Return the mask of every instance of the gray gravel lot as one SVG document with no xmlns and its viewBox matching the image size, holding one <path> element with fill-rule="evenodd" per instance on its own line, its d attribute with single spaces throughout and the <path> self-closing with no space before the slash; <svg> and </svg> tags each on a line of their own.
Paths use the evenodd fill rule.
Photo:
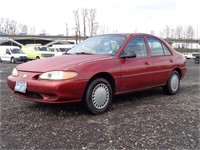
<svg viewBox="0 0 200 150">
<path fill-rule="evenodd" d="M 107 113 L 100 115 L 92 115 L 88 113 L 79 105 L 51 105 L 28 102 L 13 96 L 10 91 L 6 83 L 6 79 L 15 65 L 7 63 L 0 63 L 0 106 L 1 118 L 0 122 L 1 128 L 1 149 L 87 149 L 172 149 L 185 149 L 194 150 L 200 149 L 200 72 L 198 64 L 194 64 L 193 60 L 187 60 L 187 64 L 188 68 L 186 77 L 182 80 L 180 90 L 177 95 L 171 96 L 164 95 L 161 88 L 153 89 L 127 95 L 118 96 L 114 98 L 112 107 Z"/>
</svg>

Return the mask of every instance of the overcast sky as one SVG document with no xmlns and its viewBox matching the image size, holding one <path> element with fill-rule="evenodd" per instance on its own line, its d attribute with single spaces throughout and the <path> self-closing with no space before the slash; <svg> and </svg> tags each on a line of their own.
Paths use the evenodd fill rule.
<svg viewBox="0 0 200 150">
<path fill-rule="evenodd" d="M 97 20 L 100 26 L 105 26 L 109 33 L 116 31 L 120 33 L 131 32 L 144 32 L 149 33 L 153 30 L 157 36 L 161 30 L 167 25 L 171 25 L 173 27 L 180 25 L 184 26 L 191 25 L 193 26 L 195 30 L 200 30 L 200 0 L 0 0 L 0 18 L 7 18 L 12 19 L 20 23 L 28 25 L 28 27 L 35 27 L 37 33 L 41 33 L 43 29 L 49 34 L 66 34 L 66 23 L 68 24 L 69 34 L 73 34 L 74 32 L 72 29 L 74 26 L 73 10 L 84 8 L 92 9 L 96 9 L 97 13 Z"/>
</svg>

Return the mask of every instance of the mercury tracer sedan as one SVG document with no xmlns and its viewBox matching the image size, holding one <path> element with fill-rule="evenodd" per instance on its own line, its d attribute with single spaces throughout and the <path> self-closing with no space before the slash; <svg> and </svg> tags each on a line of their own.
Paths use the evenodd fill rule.
<svg viewBox="0 0 200 150">
<path fill-rule="evenodd" d="M 7 82 L 15 95 L 21 98 L 32 101 L 52 104 L 61 103 L 84 102 L 84 103 L 88 110 L 94 114 L 99 114 L 108 110 L 114 95 L 128 93 L 155 87 L 163 87 L 164 92 L 167 94 L 173 95 L 177 93 L 179 89 L 181 79 L 185 76 L 186 70 L 186 58 L 181 54 L 177 52 L 166 42 L 162 39 L 152 35 L 134 33 L 132 34 L 110 34 L 94 36 L 87 39 L 67 52 L 66 55 L 58 56 L 40 60 L 31 61 L 17 66 L 13 69 L 12 74 L 8 77 Z"/>
</svg>

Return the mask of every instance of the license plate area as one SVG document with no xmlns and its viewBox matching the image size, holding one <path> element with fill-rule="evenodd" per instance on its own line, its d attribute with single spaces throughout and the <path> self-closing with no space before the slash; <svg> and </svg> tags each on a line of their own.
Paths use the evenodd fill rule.
<svg viewBox="0 0 200 150">
<path fill-rule="evenodd" d="M 17 81 L 15 87 L 15 89 L 14 90 L 18 92 L 25 93 L 26 93 L 27 85 L 27 83 L 22 81 Z"/>
</svg>

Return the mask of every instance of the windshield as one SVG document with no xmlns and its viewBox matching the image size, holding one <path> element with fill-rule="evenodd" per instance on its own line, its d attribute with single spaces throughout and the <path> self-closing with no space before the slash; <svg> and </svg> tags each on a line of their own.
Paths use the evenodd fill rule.
<svg viewBox="0 0 200 150">
<path fill-rule="evenodd" d="M 47 47 L 38 47 L 38 49 L 37 47 L 38 51 L 49 51 L 49 48 Z"/>
<path fill-rule="evenodd" d="M 21 49 L 16 49 L 18 48 L 14 49 L 11 49 L 11 52 L 14 54 L 24 54 Z"/>
<path fill-rule="evenodd" d="M 65 52 L 67 50 L 64 48 L 59 48 L 60 52 Z"/>
<path fill-rule="evenodd" d="M 122 35 L 99 35 L 101 36 L 97 36 L 91 37 L 87 39 L 78 45 L 71 49 L 66 53 L 70 54 L 102 54 L 111 55 L 115 55 L 121 47 L 125 40 L 126 40 L 126 36 Z"/>
</svg>

